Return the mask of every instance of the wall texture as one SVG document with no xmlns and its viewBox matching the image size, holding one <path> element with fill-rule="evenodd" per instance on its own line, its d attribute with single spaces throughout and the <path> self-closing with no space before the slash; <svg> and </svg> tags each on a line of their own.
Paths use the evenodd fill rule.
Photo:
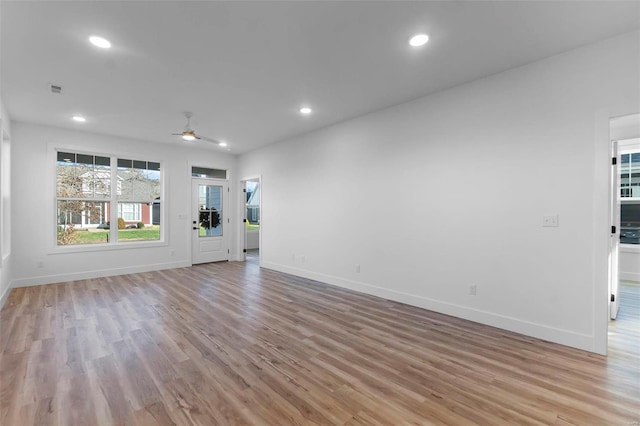
<svg viewBox="0 0 640 426">
<path fill-rule="evenodd" d="M 13 122 L 12 190 L 14 194 L 12 206 L 13 254 L 13 286 L 24 286 L 127 273 L 186 266 L 190 265 L 191 219 L 190 165 L 195 165 L 229 170 L 232 179 L 235 174 L 235 157 L 213 151 L 182 146 L 138 141 L 23 123 Z M 163 162 L 166 195 L 163 199 L 165 215 L 166 244 L 153 247 L 141 247 L 131 242 L 125 249 L 93 251 L 90 247 L 80 252 L 68 253 L 55 248 L 55 197 L 55 148 L 76 149 L 89 152 L 110 153 L 128 158 Z M 232 252 L 237 252 L 234 241 L 230 239 Z M 232 206 L 232 218 L 237 214 Z M 231 205 L 236 206 L 236 201 L 232 200 Z"/>
<path fill-rule="evenodd" d="M 602 353 L 606 352 L 606 265 L 608 186 L 608 112 L 619 114 L 640 111 L 640 36 L 634 32 L 403 104 L 286 141 L 241 156 L 238 165 L 239 176 L 262 175 L 261 265 L 560 343 Z M 559 228 L 541 227 L 544 215 L 559 215 Z M 476 285 L 477 295 L 469 295 L 471 286 Z"/>
</svg>

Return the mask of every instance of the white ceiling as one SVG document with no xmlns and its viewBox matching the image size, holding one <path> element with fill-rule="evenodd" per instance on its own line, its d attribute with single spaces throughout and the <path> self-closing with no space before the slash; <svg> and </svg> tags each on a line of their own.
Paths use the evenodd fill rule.
<svg viewBox="0 0 640 426">
<path fill-rule="evenodd" d="M 640 27 L 640 1 L 400 2 L 338 2 L 86 1 L 1 1 L 0 6 L 1 97 L 11 117 L 17 120 L 165 143 L 186 143 L 169 134 L 182 130 L 185 123 L 182 111 L 194 111 L 193 126 L 198 133 L 228 142 L 232 153 L 236 154 L 521 65 Z M 428 32 L 431 41 L 421 49 L 411 48 L 406 41 L 416 32 Z M 86 41 L 93 33 L 109 39 L 114 46 L 108 50 L 97 49 Z M 303 105 L 310 105 L 315 113 L 304 118 L 297 111 Z M 62 95 L 50 94 L 47 83 L 61 84 Z M 88 121 L 82 124 L 70 120 L 73 114 L 84 114 Z"/>
</svg>

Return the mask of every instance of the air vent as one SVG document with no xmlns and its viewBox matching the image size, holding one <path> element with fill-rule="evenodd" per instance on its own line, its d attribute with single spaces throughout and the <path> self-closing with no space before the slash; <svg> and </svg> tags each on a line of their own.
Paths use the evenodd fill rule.
<svg viewBox="0 0 640 426">
<path fill-rule="evenodd" d="M 60 85 L 52 84 L 50 84 L 50 89 L 51 93 L 57 94 L 61 94 L 62 88 Z"/>
</svg>

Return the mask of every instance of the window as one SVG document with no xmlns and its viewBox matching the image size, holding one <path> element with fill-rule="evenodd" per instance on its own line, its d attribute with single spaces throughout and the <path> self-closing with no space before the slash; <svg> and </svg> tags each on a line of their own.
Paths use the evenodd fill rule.
<svg viewBox="0 0 640 426">
<path fill-rule="evenodd" d="M 212 169 L 193 166 L 192 169 L 192 177 L 205 178 L 227 179 L 227 171 L 220 169 Z"/>
<path fill-rule="evenodd" d="M 108 242 L 108 232 L 103 235 L 95 235 L 83 234 L 79 230 L 85 230 L 89 225 L 107 223 L 109 219 L 105 214 L 109 211 L 111 182 L 110 171 L 111 158 L 106 157 L 63 152 L 57 152 L 56 181 L 57 211 L 57 245 L 64 245 L 102 243 Z"/>
<path fill-rule="evenodd" d="M 640 152 L 633 153 L 621 154 L 620 177 L 620 181 L 621 197 L 626 198 L 640 198 Z"/>
<path fill-rule="evenodd" d="M 57 152 L 56 167 L 57 245 L 110 244 L 135 241 L 160 241 L 160 209 L 156 213 L 152 207 L 155 200 L 159 200 L 161 189 L 161 172 L 159 163 L 61 151 Z M 116 225 L 117 232 L 111 232 L 112 220 Z M 112 214 L 111 206 L 118 206 Z"/>
<path fill-rule="evenodd" d="M 621 154 L 620 169 L 619 167 L 620 179 L 620 242 L 624 244 L 640 244 L 640 151 L 632 151 Z"/>
<path fill-rule="evenodd" d="M 125 159 L 117 159 L 117 181 L 120 186 L 117 190 L 118 210 L 119 225 L 118 240 L 124 242 L 156 240 L 160 239 L 159 225 L 154 225 L 153 210 L 153 203 L 160 196 L 161 182 L 160 163 Z M 124 229 L 120 229 L 122 225 L 124 221 Z M 159 218 L 156 222 L 159 223 Z"/>
<path fill-rule="evenodd" d="M 136 221 L 136 222 L 141 220 L 140 209 L 140 204 L 136 203 L 118 203 L 118 217 L 123 218 L 125 222 L 132 221 Z"/>
</svg>

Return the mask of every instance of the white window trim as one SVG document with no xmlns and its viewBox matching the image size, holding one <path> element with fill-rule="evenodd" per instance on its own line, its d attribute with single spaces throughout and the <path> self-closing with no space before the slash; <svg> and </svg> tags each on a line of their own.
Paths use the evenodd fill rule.
<svg viewBox="0 0 640 426">
<path fill-rule="evenodd" d="M 88 149 L 84 146 L 55 144 L 50 142 L 47 146 L 47 160 L 48 175 L 52 177 L 45 184 L 47 193 L 52 195 L 51 208 L 51 213 L 48 217 L 48 227 L 51 231 L 47 254 L 57 254 L 119 250 L 161 247 L 169 246 L 168 235 L 169 222 L 167 218 L 167 202 L 162 202 L 160 214 L 161 219 L 160 232 L 160 239 L 155 241 L 135 241 L 123 242 L 117 241 L 117 227 L 110 227 L 110 243 L 104 244 L 58 245 L 57 240 L 57 155 L 58 151 L 107 157 L 111 159 L 112 170 L 112 188 L 117 187 L 117 158 L 138 158 L 141 154 L 123 151 L 116 154 L 112 152 L 99 149 Z M 160 163 L 161 179 L 160 199 L 164 201 L 167 197 L 166 190 L 168 183 L 166 161 L 147 157 L 144 161 Z M 117 223 L 117 208 L 111 208 L 110 223 Z M 117 194 L 112 193 L 109 202 L 117 204 Z M 115 221 L 112 220 L 115 215 Z"/>
</svg>

